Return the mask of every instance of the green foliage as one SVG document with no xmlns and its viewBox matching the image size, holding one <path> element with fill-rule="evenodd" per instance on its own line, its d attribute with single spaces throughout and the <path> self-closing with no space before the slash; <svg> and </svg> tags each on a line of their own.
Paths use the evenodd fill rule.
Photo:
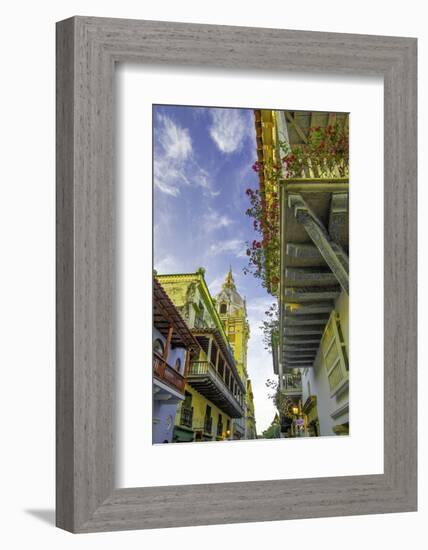
<svg viewBox="0 0 428 550">
<path fill-rule="evenodd" d="M 292 415 L 291 408 L 293 404 L 292 400 L 284 395 L 284 393 L 280 390 L 278 381 L 268 379 L 265 384 L 265 385 L 273 391 L 269 396 L 270 399 L 272 399 L 278 411 L 281 415 L 291 417 Z"/>
<path fill-rule="evenodd" d="M 262 329 L 264 346 L 267 351 L 272 351 L 272 340 L 273 336 L 278 335 L 279 331 L 279 314 L 278 303 L 274 302 L 265 313 L 266 317 L 262 324 L 260 328 Z"/>
<path fill-rule="evenodd" d="M 265 430 L 262 432 L 262 436 L 267 439 L 281 438 L 280 437 L 280 425 L 275 421 L 273 421 L 269 427 Z"/>
</svg>

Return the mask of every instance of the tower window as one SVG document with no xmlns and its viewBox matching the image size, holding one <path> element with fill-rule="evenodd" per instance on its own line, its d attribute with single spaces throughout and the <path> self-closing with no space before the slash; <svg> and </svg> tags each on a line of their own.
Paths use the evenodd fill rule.
<svg viewBox="0 0 428 550">
<path fill-rule="evenodd" d="M 220 306 L 220 314 L 226 314 L 227 312 L 227 305 L 226 303 L 222 303 Z"/>
</svg>

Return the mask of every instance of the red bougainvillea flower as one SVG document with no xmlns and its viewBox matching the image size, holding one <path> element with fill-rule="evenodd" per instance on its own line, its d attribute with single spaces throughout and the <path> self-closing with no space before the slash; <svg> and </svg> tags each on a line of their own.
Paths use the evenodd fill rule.
<svg viewBox="0 0 428 550">
<path fill-rule="evenodd" d="M 257 161 L 252 165 L 252 168 L 255 172 L 259 172 L 263 167 L 263 162 L 261 161 Z"/>
</svg>

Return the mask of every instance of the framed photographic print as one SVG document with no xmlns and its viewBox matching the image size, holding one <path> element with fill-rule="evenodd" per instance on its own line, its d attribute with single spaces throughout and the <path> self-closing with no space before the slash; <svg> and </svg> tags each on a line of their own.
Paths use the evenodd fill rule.
<svg viewBox="0 0 428 550">
<path fill-rule="evenodd" d="M 57 526 L 75 532 L 84 532 L 408 511 L 416 510 L 416 39 L 76 17 L 57 23 Z"/>
</svg>

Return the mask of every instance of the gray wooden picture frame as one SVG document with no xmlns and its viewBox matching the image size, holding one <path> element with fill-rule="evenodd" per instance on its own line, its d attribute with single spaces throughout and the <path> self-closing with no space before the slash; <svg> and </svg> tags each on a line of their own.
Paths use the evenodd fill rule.
<svg viewBox="0 0 428 550">
<path fill-rule="evenodd" d="M 417 164 L 416 39 L 410 38 L 343 34 L 82 17 L 74 17 L 57 23 L 57 407 L 56 484 L 57 526 L 73 532 L 84 532 L 278 520 L 300 518 L 413 511 L 417 509 L 417 401 L 416 178 Z M 114 70 L 117 62 L 263 71 L 335 72 L 341 74 L 381 75 L 384 79 L 384 210 L 385 292 L 384 331 L 384 474 L 341 477 L 118 489 L 114 485 L 115 452 L 114 413 L 115 379 L 115 204 L 114 159 Z"/>
</svg>

